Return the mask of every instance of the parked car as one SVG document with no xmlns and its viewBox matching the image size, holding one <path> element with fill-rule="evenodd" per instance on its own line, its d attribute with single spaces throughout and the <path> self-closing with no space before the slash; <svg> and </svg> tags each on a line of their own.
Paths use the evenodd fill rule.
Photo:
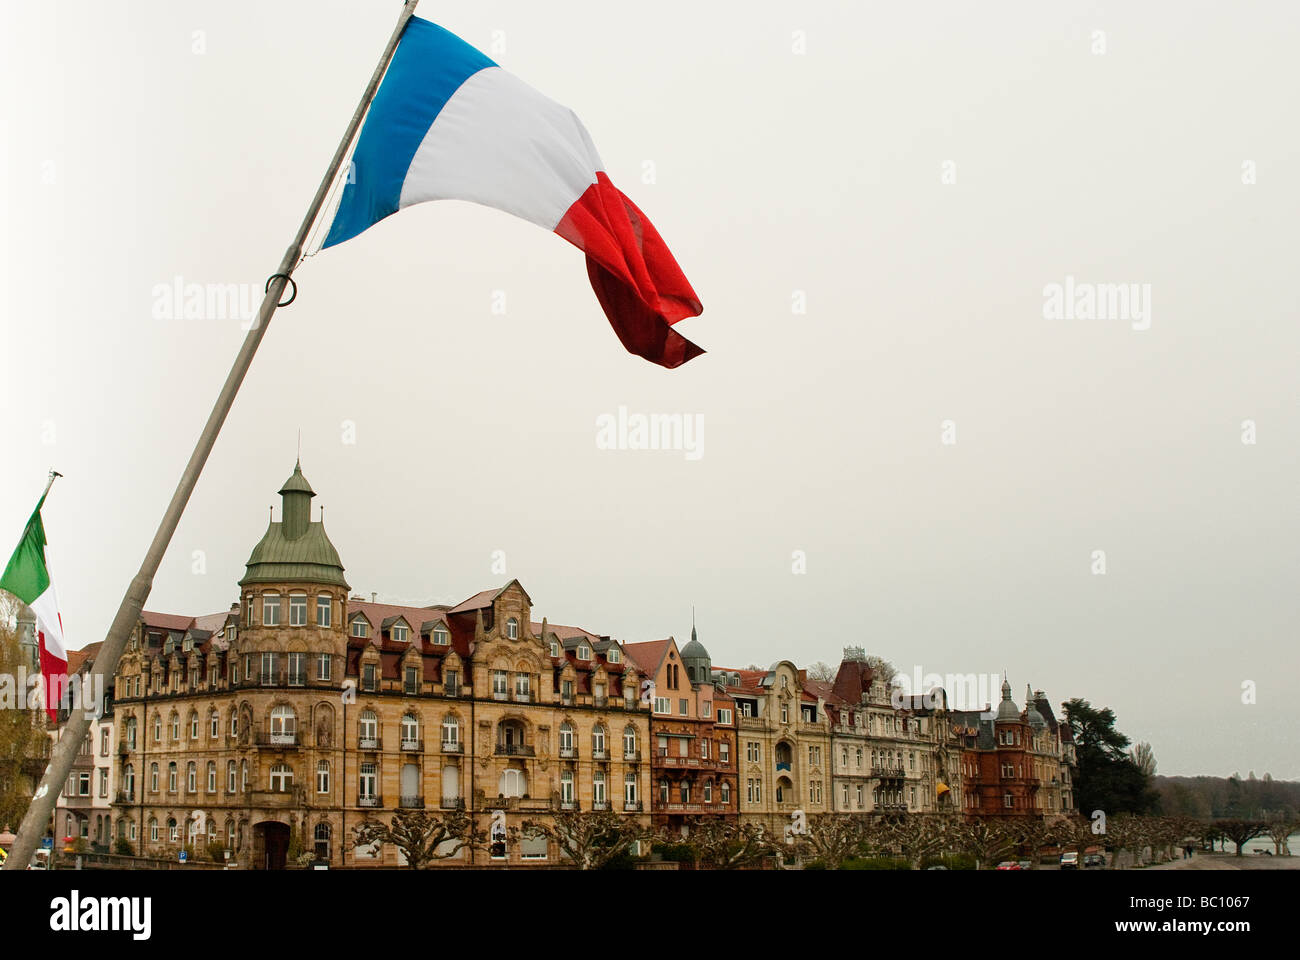
<svg viewBox="0 0 1300 960">
<path fill-rule="evenodd" d="M 1095 867 L 1104 868 L 1106 864 L 1105 857 L 1102 853 L 1092 853 L 1085 855 L 1083 863 L 1084 867 L 1089 868 Z"/>
<path fill-rule="evenodd" d="M 1075 851 L 1063 852 L 1060 858 L 1060 870 L 1079 869 L 1079 854 Z"/>
<path fill-rule="evenodd" d="M 1022 868 L 1018 861 L 1003 861 L 995 868 L 998 870 L 1021 870 Z"/>
</svg>

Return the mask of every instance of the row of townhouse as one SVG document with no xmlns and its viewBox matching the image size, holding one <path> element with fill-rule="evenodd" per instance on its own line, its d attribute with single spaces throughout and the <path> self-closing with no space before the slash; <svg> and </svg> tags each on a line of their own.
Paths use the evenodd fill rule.
<svg viewBox="0 0 1300 960">
<path fill-rule="evenodd" d="M 476 594 L 456 605 L 395 606 L 352 595 L 338 553 L 311 511 L 312 490 L 298 466 L 280 490 L 283 507 L 249 557 L 238 600 L 225 612 L 199 618 L 145 612 L 119 664 L 109 700 L 57 810 L 56 829 L 106 847 L 128 843 L 138 853 L 173 857 L 180 848 L 227 851 L 241 867 L 275 868 L 311 856 L 337 866 L 400 866 L 401 853 L 390 845 L 357 849 L 349 841 L 357 823 L 405 809 L 466 810 L 492 825 L 486 849 L 459 851 L 446 865 L 546 865 L 561 857 L 544 839 L 516 839 L 512 829 L 569 810 L 608 810 L 660 828 L 684 828 L 694 817 L 717 816 L 782 830 L 796 813 L 967 813 L 981 778 L 968 771 L 983 746 L 969 735 L 969 719 L 921 697 L 900 703 L 888 683 L 874 676 L 861 649 L 848 649 L 833 682 L 814 682 L 787 660 L 766 671 L 716 668 L 696 633 L 680 648 L 675 640 L 624 644 L 581 628 L 533 620 L 532 600 L 518 580 Z"/>
</svg>

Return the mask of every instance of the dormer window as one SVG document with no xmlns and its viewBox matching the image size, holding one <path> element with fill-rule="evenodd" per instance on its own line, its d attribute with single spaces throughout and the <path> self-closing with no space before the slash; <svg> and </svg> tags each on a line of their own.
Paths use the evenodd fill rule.
<svg viewBox="0 0 1300 960">
<path fill-rule="evenodd" d="M 434 645 L 449 645 L 450 641 L 450 635 L 448 630 L 443 626 L 440 625 L 434 628 L 432 635 Z"/>
<path fill-rule="evenodd" d="M 513 640 L 519 639 L 519 623 L 517 619 L 512 617 L 507 620 L 507 638 Z"/>
<path fill-rule="evenodd" d="M 577 646 L 577 656 L 579 660 L 588 661 L 592 659 L 592 649 L 589 644 L 584 641 Z"/>
<path fill-rule="evenodd" d="M 406 642 L 408 639 L 408 627 L 402 623 L 393 624 L 391 631 L 391 639 L 395 642 Z"/>
<path fill-rule="evenodd" d="M 366 638 L 368 635 L 368 624 L 364 617 L 358 617 L 351 623 L 351 636 L 355 638 Z"/>
<path fill-rule="evenodd" d="M 619 648 L 615 645 L 611 645 L 608 649 L 606 655 L 607 661 L 611 663 L 617 663 L 621 662 L 621 654 Z"/>
<path fill-rule="evenodd" d="M 557 658 L 561 656 L 560 645 L 557 639 L 552 638 L 549 643 L 549 650 L 551 658 Z"/>
</svg>

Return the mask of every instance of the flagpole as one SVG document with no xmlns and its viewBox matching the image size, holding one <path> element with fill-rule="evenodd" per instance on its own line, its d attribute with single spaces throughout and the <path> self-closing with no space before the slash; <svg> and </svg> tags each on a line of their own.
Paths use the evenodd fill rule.
<svg viewBox="0 0 1300 960">
<path fill-rule="evenodd" d="M 128 636 L 136 627 L 154 577 L 205 464 L 284 291 L 298 263 L 304 246 L 394 53 L 419 0 L 404 0 L 398 21 L 291 245 L 268 283 L 265 296 L 192 453 L 139 570 L 131 582 L 82 690 L 109 689 Z M 0 870 L 23 870 L 31 860 L 90 725 L 91 715 L 84 709 L 71 710 L 63 732 L 51 753 L 50 762 L 19 828 L 8 858 Z"/>
</svg>

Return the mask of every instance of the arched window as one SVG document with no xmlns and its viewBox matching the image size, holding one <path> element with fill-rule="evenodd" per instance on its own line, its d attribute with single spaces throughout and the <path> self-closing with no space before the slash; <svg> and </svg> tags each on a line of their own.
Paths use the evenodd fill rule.
<svg viewBox="0 0 1300 960">
<path fill-rule="evenodd" d="M 220 728 L 219 713 L 214 709 L 210 712 L 209 717 L 210 739 L 218 739 Z"/>
<path fill-rule="evenodd" d="M 320 860 L 330 860 L 331 825 L 326 822 L 320 822 L 314 829 L 314 837 L 315 857 Z"/>
<path fill-rule="evenodd" d="M 507 638 L 513 640 L 518 639 L 519 635 L 519 623 L 517 619 L 512 617 L 507 620 Z"/>
<path fill-rule="evenodd" d="M 178 770 L 176 761 L 168 763 L 168 791 L 172 793 L 177 792 L 178 780 Z"/>
<path fill-rule="evenodd" d="M 418 748 L 419 738 L 419 720 L 411 714 L 405 714 L 401 720 L 401 741 L 403 750 L 412 750 Z"/>
<path fill-rule="evenodd" d="M 173 741 L 178 741 L 180 738 L 180 730 L 179 715 L 173 711 L 170 717 L 170 736 Z"/>
<path fill-rule="evenodd" d="M 625 729 L 623 735 L 623 741 L 624 759 L 636 759 L 637 749 L 637 736 L 635 728 L 629 724 Z"/>
<path fill-rule="evenodd" d="M 604 759 L 606 755 L 606 732 L 603 724 L 596 724 L 593 728 L 592 735 L 593 759 Z"/>
<path fill-rule="evenodd" d="M 214 760 L 207 763 L 207 784 L 206 789 L 208 793 L 216 793 L 217 789 L 217 766 Z"/>
<path fill-rule="evenodd" d="M 155 762 L 150 765 L 150 791 L 156 794 L 159 790 L 159 764 Z"/>
<path fill-rule="evenodd" d="M 192 793 L 197 792 L 197 764 L 192 761 L 187 764 L 187 792 Z"/>
<path fill-rule="evenodd" d="M 240 770 L 240 790 L 247 793 L 249 786 L 249 768 L 247 760 L 242 760 Z"/>
<path fill-rule="evenodd" d="M 730 800 L 730 786 L 729 782 L 724 780 L 720 784 L 720 803 L 727 804 Z"/>
<path fill-rule="evenodd" d="M 162 721 L 159 714 L 155 714 L 153 725 L 153 738 L 154 742 L 161 742 L 162 738 Z"/>
<path fill-rule="evenodd" d="M 159 839 L 159 834 L 158 823 L 155 817 L 150 817 L 148 824 L 148 831 L 149 841 L 153 843 L 157 843 Z"/>
<path fill-rule="evenodd" d="M 625 787 L 624 798 L 625 804 L 631 805 L 637 803 L 637 778 L 635 773 L 629 771 L 625 774 L 624 783 Z"/>
<path fill-rule="evenodd" d="M 190 740 L 196 740 L 199 738 L 199 718 L 197 712 L 192 711 L 190 717 Z"/>
<path fill-rule="evenodd" d="M 561 800 L 562 804 L 572 806 L 574 798 L 574 778 L 572 770 L 564 770 L 561 774 Z"/>
<path fill-rule="evenodd" d="M 454 747 L 459 745 L 459 725 L 457 717 L 453 715 L 448 715 L 443 719 L 441 729 L 441 741 L 445 748 L 449 746 Z"/>
<path fill-rule="evenodd" d="M 572 757 L 576 756 L 573 740 L 573 727 L 568 721 L 564 721 L 559 730 L 559 749 L 561 757 Z"/>
<path fill-rule="evenodd" d="M 292 745 L 296 743 L 296 716 L 292 707 L 287 705 L 280 705 L 273 708 L 270 715 L 270 744 L 275 745 Z"/>
<path fill-rule="evenodd" d="M 711 779 L 705 779 L 703 786 L 703 802 L 707 804 L 712 802 L 712 788 L 713 784 Z"/>
<path fill-rule="evenodd" d="M 135 789 L 135 775 L 133 765 L 128 763 L 124 769 L 124 790 L 127 800 L 133 800 Z"/>
<path fill-rule="evenodd" d="M 286 764 L 276 764 L 271 767 L 269 775 L 270 791 L 275 792 L 287 792 L 292 788 L 293 780 L 293 770 Z"/>
<path fill-rule="evenodd" d="M 503 771 L 500 781 L 500 792 L 503 797 L 520 797 L 527 793 L 527 782 L 525 772 L 519 769 L 510 768 Z"/>
<path fill-rule="evenodd" d="M 235 793 L 237 788 L 237 766 L 235 760 L 229 760 L 227 766 L 227 792 L 231 794 Z"/>
<path fill-rule="evenodd" d="M 606 775 L 604 769 L 598 769 L 592 773 L 593 803 L 593 808 L 598 809 L 604 809 L 607 805 L 606 780 Z"/>
<path fill-rule="evenodd" d="M 680 801 L 685 804 L 690 803 L 690 780 L 682 780 L 679 787 Z"/>
<path fill-rule="evenodd" d="M 364 749 L 377 749 L 379 745 L 378 736 L 378 722 L 376 714 L 372 711 L 366 710 L 359 717 L 359 748 Z"/>
<path fill-rule="evenodd" d="M 326 760 L 320 760 L 317 765 L 316 785 L 317 793 L 322 794 L 328 794 L 330 791 L 330 763 Z"/>
<path fill-rule="evenodd" d="M 137 719 L 133 716 L 127 719 L 126 730 L 126 739 L 128 748 L 132 750 L 136 749 L 137 743 Z"/>
</svg>

